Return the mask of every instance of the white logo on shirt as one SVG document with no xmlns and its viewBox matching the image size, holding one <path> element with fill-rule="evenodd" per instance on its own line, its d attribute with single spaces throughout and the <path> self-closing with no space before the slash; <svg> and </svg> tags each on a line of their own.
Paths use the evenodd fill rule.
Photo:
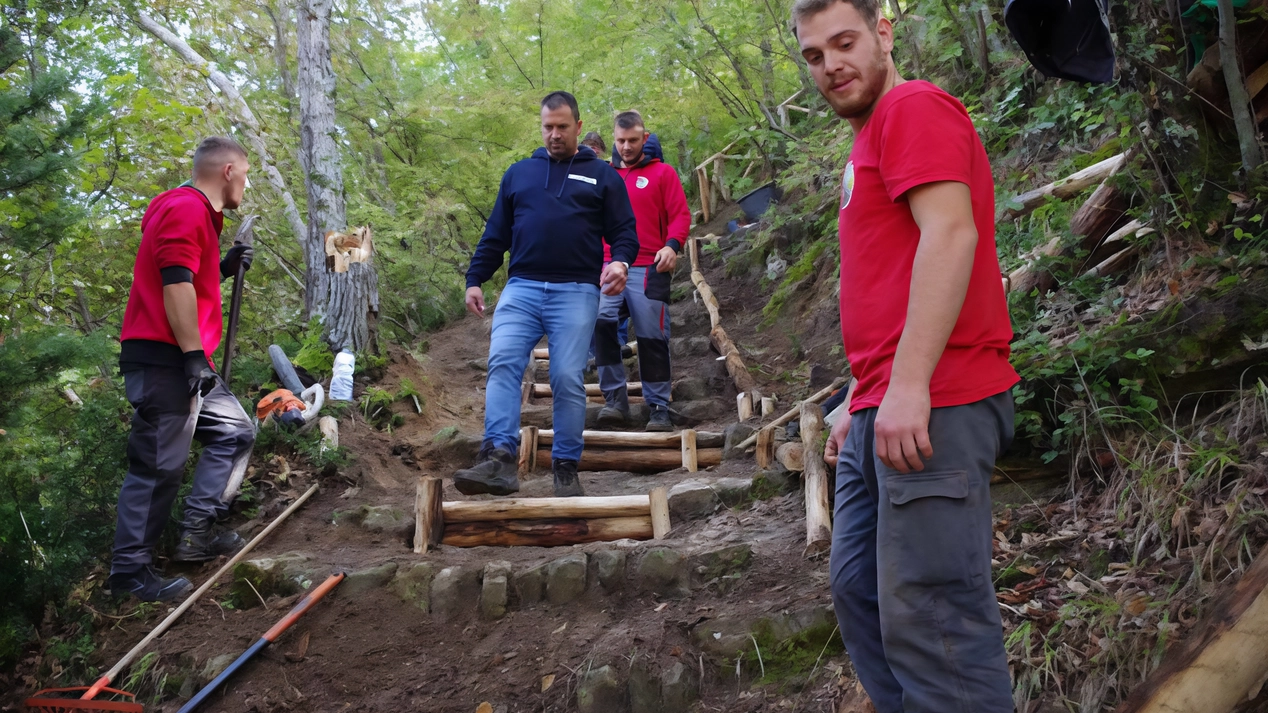
<svg viewBox="0 0 1268 713">
<path fill-rule="evenodd" d="M 844 210 L 849 204 L 852 197 L 852 193 L 854 189 L 855 175 L 852 161 L 849 161 L 844 172 L 842 185 L 841 204 L 841 210 Z"/>
<path fill-rule="evenodd" d="M 641 189 L 645 188 L 649 183 L 649 179 L 643 176 L 641 176 L 636 179 L 636 187 Z"/>
<path fill-rule="evenodd" d="M 597 185 L 597 179 L 577 174 L 568 174 L 568 178 L 574 180 L 582 181 L 588 183 L 592 185 Z"/>
</svg>

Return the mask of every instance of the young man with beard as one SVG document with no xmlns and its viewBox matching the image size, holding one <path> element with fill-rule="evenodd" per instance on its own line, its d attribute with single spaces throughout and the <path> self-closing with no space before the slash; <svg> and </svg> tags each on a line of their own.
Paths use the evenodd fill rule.
<svg viewBox="0 0 1268 713">
<path fill-rule="evenodd" d="M 193 181 L 158 195 L 147 208 L 141 223 L 142 235 L 122 327 L 120 365 L 127 397 L 134 409 L 127 451 L 129 466 L 119 495 L 114 553 L 107 587 L 115 594 L 132 594 L 144 601 L 169 601 L 180 597 L 192 587 L 185 577 L 164 578 L 153 568 L 153 551 L 167 522 L 183 476 L 193 439 L 204 445 L 194 473 L 174 561 L 197 562 L 238 551 L 244 544 L 238 535 L 215 524 L 227 514 L 242 480 L 254 441 L 253 424 L 217 372 L 209 357 L 219 347 L 222 331 L 221 280 L 252 264 L 253 249 L 235 245 L 222 260 L 218 249 L 224 209 L 238 208 L 244 194 L 249 166 L 245 150 L 231 138 L 213 137 L 203 140 L 193 155 Z"/>
<path fill-rule="evenodd" d="M 548 94 L 541 102 L 541 128 L 544 147 L 511 166 L 503 176 L 497 199 L 467 272 L 467 310 L 483 318 L 485 305 L 481 287 L 502 264 L 504 254 L 510 251 L 509 278 L 497 304 L 493 321 L 487 373 L 485 433 L 477 465 L 454 473 L 454 485 L 461 493 L 505 495 L 519 491 L 516 454 L 519 448 L 521 384 L 532 349 L 544 334 L 549 341 L 554 437 L 552 456 L 555 496 L 575 496 L 585 494 L 576 470 L 581 453 L 586 404 L 583 375 L 601 294 L 620 294 L 639 249 L 634 217 L 623 181 L 588 147 L 578 148 L 581 126 L 577 102 L 571 94 L 561 91 Z M 610 244 L 613 260 L 604 266 L 604 241 Z"/>
<path fill-rule="evenodd" d="M 892 59 L 893 29 L 875 0 L 797 0 L 791 20 L 803 56 L 825 100 L 854 130 L 854 146 L 844 172 L 839 221 L 841 256 L 841 320 L 845 346 L 854 376 L 847 414 L 834 425 L 824 456 L 838 468 L 830 578 L 837 616 L 853 664 L 878 713 L 1005 713 L 1013 711 L 1008 668 L 991 574 L 992 528 L 989 481 L 995 460 L 1014 436 L 1011 388 L 1019 378 L 1008 362 L 1011 332 L 994 243 L 994 190 L 987 155 L 962 104 L 932 84 L 900 78 Z"/>
<path fill-rule="evenodd" d="M 639 252 L 630 269 L 629 280 L 621 294 L 602 297 L 595 332 L 595 356 L 605 404 L 598 417 L 600 426 L 619 427 L 627 421 L 629 412 L 626 376 L 618 333 L 618 323 L 623 307 L 632 320 L 638 344 L 639 369 L 644 398 L 651 409 L 646 431 L 672 431 L 669 404 L 671 386 L 668 303 L 671 276 L 676 260 L 690 229 L 691 216 L 680 180 L 675 170 L 658 158 L 647 156 L 644 149 L 650 135 L 645 128 L 642 116 L 635 110 L 616 115 L 614 141 L 622 162 L 616 169 L 624 180 L 637 221 Z"/>
</svg>

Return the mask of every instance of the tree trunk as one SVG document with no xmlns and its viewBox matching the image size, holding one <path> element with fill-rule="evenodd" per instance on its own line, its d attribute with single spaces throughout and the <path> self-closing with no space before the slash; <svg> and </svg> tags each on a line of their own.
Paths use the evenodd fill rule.
<svg viewBox="0 0 1268 713">
<path fill-rule="evenodd" d="M 346 272 L 336 272 L 326 263 L 325 238 L 328 231 L 343 231 L 346 225 L 343 179 L 336 134 L 334 94 L 336 82 L 331 61 L 330 32 L 332 0 L 302 0 L 297 7 L 298 90 L 300 107 L 301 156 L 306 174 L 308 202 L 308 231 L 304 241 L 304 250 L 307 267 L 306 309 L 308 316 L 320 316 L 325 324 L 325 339 L 332 349 L 373 350 L 375 343 L 375 319 L 378 309 L 378 282 L 372 260 L 351 264 Z"/>
<path fill-rule="evenodd" d="M 1222 66 L 1239 142 L 1243 169 L 1247 174 L 1264 161 L 1262 148 L 1259 144 L 1250 100 L 1242 74 L 1236 46 L 1236 22 L 1232 0 L 1218 0 L 1219 20 L 1219 47 Z"/>
</svg>

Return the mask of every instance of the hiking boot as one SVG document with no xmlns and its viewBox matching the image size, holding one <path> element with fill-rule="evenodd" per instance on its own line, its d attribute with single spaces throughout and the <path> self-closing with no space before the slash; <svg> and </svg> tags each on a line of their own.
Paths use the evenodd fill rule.
<svg viewBox="0 0 1268 713">
<path fill-rule="evenodd" d="M 107 580 L 107 588 L 114 597 L 120 598 L 132 595 L 144 602 L 165 602 L 178 600 L 192 589 L 192 583 L 184 577 L 165 578 L 151 566 L 147 566 L 139 571 L 126 573 L 112 573 Z"/>
<path fill-rule="evenodd" d="M 624 426 L 629 418 L 629 411 L 627 387 L 623 386 L 609 392 L 604 392 L 605 406 L 600 410 L 597 420 L 597 425 L 601 428 L 618 428 Z"/>
<path fill-rule="evenodd" d="M 577 473 L 578 461 L 553 459 L 552 464 L 554 479 L 554 496 L 560 497 L 584 496 L 584 490 Z"/>
<path fill-rule="evenodd" d="M 671 422 L 669 407 L 662 405 L 652 405 L 648 422 L 645 427 L 645 431 L 652 432 L 669 432 L 673 431 L 673 426 Z"/>
<path fill-rule="evenodd" d="M 178 545 L 170 560 L 176 562 L 202 562 L 212 560 L 219 556 L 233 554 L 241 550 L 246 543 L 236 532 L 207 521 L 193 526 L 187 526 L 182 529 Z"/>
<path fill-rule="evenodd" d="M 471 468 L 456 471 L 453 477 L 455 486 L 459 492 L 465 495 L 488 494 L 501 496 L 518 492 L 520 487 L 517 475 L 518 465 L 515 456 L 505 449 L 493 448 L 490 450 L 481 452 L 482 460 Z"/>
<path fill-rule="evenodd" d="M 621 346 L 621 356 L 622 360 L 628 359 L 634 356 L 634 351 L 632 347 L 626 343 Z"/>
</svg>

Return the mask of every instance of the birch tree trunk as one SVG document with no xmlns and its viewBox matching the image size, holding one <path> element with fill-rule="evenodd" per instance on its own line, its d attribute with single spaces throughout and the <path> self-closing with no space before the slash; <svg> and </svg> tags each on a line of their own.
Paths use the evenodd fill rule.
<svg viewBox="0 0 1268 713">
<path fill-rule="evenodd" d="M 297 25 L 298 90 L 300 110 L 301 158 L 306 175 L 308 202 L 308 232 L 304 242 L 307 293 L 306 308 L 309 315 L 324 318 L 326 342 L 335 350 L 363 351 L 374 347 L 374 319 L 378 309 L 377 277 L 372 261 L 353 263 L 346 272 L 337 273 L 326 263 L 325 236 L 328 231 L 342 231 L 347 227 L 342 172 L 339 157 L 334 101 L 336 82 L 331 60 L 330 25 L 333 0 L 301 0 L 296 7 Z"/>
<path fill-rule="evenodd" d="M 1219 0 L 1218 7 L 1220 56 L 1231 108 L 1234 119 L 1244 171 L 1248 173 L 1264 161 L 1263 152 L 1258 140 L 1253 111 L 1241 70 L 1236 42 L 1236 22 L 1232 0 Z"/>
</svg>

